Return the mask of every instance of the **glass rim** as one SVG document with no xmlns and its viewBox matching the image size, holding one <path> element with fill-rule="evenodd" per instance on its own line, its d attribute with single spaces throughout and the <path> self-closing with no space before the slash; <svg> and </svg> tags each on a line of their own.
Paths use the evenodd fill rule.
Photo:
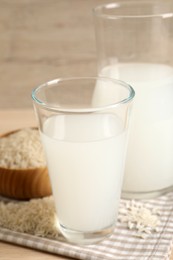
<svg viewBox="0 0 173 260">
<path fill-rule="evenodd" d="M 134 0 L 136 1 L 130 1 L 130 2 L 126 0 L 127 1 L 119 2 L 121 1 L 117 1 L 110 3 L 101 4 L 93 8 L 93 12 L 96 18 L 97 17 L 108 19 L 122 19 L 129 18 L 127 19 L 142 18 L 161 18 L 166 19 L 164 18 L 169 18 L 173 17 L 173 10 L 168 12 L 159 12 L 155 14 L 133 15 L 125 15 L 123 14 L 124 13 L 115 15 L 107 14 L 103 13 L 102 10 L 103 8 L 110 9 L 114 9 L 125 6 L 139 5 L 143 4 L 147 4 L 151 6 L 154 4 L 158 4 L 162 6 L 167 6 L 173 3 L 169 0 L 168 2 L 162 2 L 158 0 L 154 1 L 147 1 L 143 0 L 139 2 L 140 1 Z M 100 11 L 102 12 L 99 12 Z"/>
<path fill-rule="evenodd" d="M 107 109 L 111 109 L 116 107 L 120 105 L 126 104 L 133 100 L 135 93 L 134 89 L 127 83 L 123 81 L 111 78 L 105 77 L 95 76 L 97 77 L 77 77 L 61 78 L 57 78 L 46 82 L 38 86 L 33 89 L 31 95 L 32 99 L 38 107 L 54 112 L 71 113 L 79 113 L 77 114 L 84 113 L 90 113 L 99 112 Z M 58 84 L 58 82 L 69 81 L 74 81 L 76 80 L 104 80 L 111 81 L 128 90 L 129 93 L 126 98 L 120 100 L 120 101 L 113 103 L 101 106 L 89 108 L 64 108 L 60 106 L 56 105 L 50 105 L 49 102 L 46 102 L 38 98 L 37 97 L 37 92 L 48 87 L 52 85 Z"/>
</svg>

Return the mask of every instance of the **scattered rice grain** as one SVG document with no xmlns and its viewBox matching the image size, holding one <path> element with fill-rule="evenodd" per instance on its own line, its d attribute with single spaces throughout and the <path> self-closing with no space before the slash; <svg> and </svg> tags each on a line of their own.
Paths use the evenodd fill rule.
<svg viewBox="0 0 173 260">
<path fill-rule="evenodd" d="M 27 233 L 38 236 L 52 238 L 56 239 L 60 234 L 57 223 L 57 217 L 55 211 L 54 201 L 52 196 L 48 197 L 41 199 L 34 199 L 27 202 L 10 202 L 8 203 L 0 201 L 0 226 L 18 232 Z"/>
<path fill-rule="evenodd" d="M 123 223 L 127 223 L 127 227 L 131 230 L 132 228 L 135 232 L 136 230 L 135 235 L 144 239 L 151 235 L 153 231 L 157 232 L 159 231 L 158 226 L 160 222 L 157 215 L 159 211 L 158 208 L 153 208 L 152 210 L 148 209 L 145 205 L 140 202 L 136 202 L 133 200 L 123 205 L 120 207 L 119 214 L 119 221 Z"/>
</svg>

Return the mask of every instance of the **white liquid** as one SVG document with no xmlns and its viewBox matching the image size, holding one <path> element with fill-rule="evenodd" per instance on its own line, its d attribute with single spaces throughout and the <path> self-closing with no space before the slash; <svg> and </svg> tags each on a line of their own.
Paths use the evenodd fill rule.
<svg viewBox="0 0 173 260">
<path fill-rule="evenodd" d="M 126 134 L 123 129 L 122 123 L 115 115 L 109 114 L 99 114 L 97 115 L 67 115 L 55 116 L 48 119 L 44 124 L 42 136 L 42 141 L 45 148 L 50 176 L 53 187 L 53 191 L 59 220 L 61 225 L 73 230 L 87 232 L 101 230 L 114 224 L 116 219 L 121 187 L 126 143 Z"/>
<path fill-rule="evenodd" d="M 126 168 L 123 188 L 125 191 L 138 192 L 146 192 L 160 190 L 164 189 L 173 185 L 173 68 L 165 65 L 141 63 L 132 64 L 120 64 L 117 66 L 113 65 L 105 67 L 101 72 L 102 75 L 120 79 L 126 81 L 134 87 L 136 94 L 134 103 L 131 130 L 127 156 Z"/>
</svg>

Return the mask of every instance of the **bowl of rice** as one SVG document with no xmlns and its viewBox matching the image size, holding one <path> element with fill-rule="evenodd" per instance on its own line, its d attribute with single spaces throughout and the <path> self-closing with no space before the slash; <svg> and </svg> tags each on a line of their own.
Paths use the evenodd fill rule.
<svg viewBox="0 0 173 260">
<path fill-rule="evenodd" d="M 3 196 L 14 199 L 22 199 L 22 200 L 34 198 L 40 198 L 51 195 L 52 193 L 50 182 L 43 149 L 40 139 L 39 133 L 38 129 L 34 128 L 25 128 L 14 131 L 6 133 L 0 137 L 0 195 Z"/>
</svg>

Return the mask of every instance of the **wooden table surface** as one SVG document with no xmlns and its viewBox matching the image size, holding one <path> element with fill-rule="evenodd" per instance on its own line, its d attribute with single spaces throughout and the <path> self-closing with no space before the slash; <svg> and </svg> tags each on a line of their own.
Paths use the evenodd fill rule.
<svg viewBox="0 0 173 260">
<path fill-rule="evenodd" d="M 19 260 L 24 258 L 26 260 L 52 260 L 54 259 L 61 260 L 70 259 L 65 257 L 49 254 L 31 249 L 26 248 L 2 242 L 0 242 L 0 260 Z M 0 133 L 4 133 L 4 132 L 17 129 L 23 127 L 35 126 L 37 124 L 33 110 L 18 110 L 12 109 L 14 110 L 8 109 L 10 110 L 0 110 Z M 173 260 L 173 251 L 170 259 Z"/>
</svg>

